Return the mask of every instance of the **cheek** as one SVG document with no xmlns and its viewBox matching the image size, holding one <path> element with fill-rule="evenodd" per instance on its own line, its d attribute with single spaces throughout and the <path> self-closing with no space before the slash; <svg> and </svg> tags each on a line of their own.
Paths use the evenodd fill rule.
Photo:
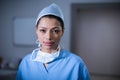
<svg viewBox="0 0 120 80">
<path fill-rule="evenodd" d="M 39 35 L 38 39 L 41 44 L 42 44 L 44 40 L 42 36 L 41 38 Z"/>
<path fill-rule="evenodd" d="M 61 36 L 58 36 L 53 39 L 57 41 L 55 42 L 59 42 L 61 38 Z"/>
<path fill-rule="evenodd" d="M 37 37 L 40 42 L 43 40 L 43 35 L 42 35 L 38 33 L 37 32 Z"/>
</svg>

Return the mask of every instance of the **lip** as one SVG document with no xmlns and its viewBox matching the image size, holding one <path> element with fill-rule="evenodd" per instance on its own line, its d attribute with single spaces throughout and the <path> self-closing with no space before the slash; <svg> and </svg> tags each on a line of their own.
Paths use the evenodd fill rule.
<svg viewBox="0 0 120 80">
<path fill-rule="evenodd" d="M 47 46 L 51 46 L 55 43 L 53 42 L 45 42 L 43 43 Z"/>
</svg>

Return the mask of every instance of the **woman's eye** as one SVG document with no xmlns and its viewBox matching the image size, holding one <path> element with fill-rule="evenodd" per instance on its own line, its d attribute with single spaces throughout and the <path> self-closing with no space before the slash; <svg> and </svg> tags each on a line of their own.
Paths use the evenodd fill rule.
<svg viewBox="0 0 120 80">
<path fill-rule="evenodd" d="M 61 31 L 59 30 L 53 30 L 53 33 L 59 33 Z"/>
<path fill-rule="evenodd" d="M 47 30 L 41 29 L 40 28 L 40 32 L 45 33 L 46 31 Z"/>
</svg>

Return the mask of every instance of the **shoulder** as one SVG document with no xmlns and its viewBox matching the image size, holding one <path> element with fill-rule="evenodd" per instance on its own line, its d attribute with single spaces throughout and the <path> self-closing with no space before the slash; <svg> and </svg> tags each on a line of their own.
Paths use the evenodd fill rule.
<svg viewBox="0 0 120 80">
<path fill-rule="evenodd" d="M 29 62 L 31 58 L 31 53 L 30 53 L 26 55 L 22 58 L 21 63 L 22 64 Z"/>
<path fill-rule="evenodd" d="M 82 63 L 84 63 L 81 57 L 77 55 L 77 54 L 67 50 L 63 49 L 62 52 L 63 56 L 67 59 L 68 59 L 73 62 Z"/>
<path fill-rule="evenodd" d="M 27 55 L 23 57 L 23 60 L 29 60 L 31 56 L 31 53 L 27 54 Z"/>
</svg>

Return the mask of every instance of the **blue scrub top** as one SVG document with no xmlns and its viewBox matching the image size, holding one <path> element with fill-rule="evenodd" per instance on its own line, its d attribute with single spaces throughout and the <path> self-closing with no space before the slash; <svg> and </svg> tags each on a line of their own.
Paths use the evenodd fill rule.
<svg viewBox="0 0 120 80">
<path fill-rule="evenodd" d="M 17 80 L 90 80 L 90 77 L 87 69 L 86 66 L 83 61 L 80 57 L 66 50 L 62 49 L 58 58 L 57 58 L 53 61 L 49 63 L 47 67 L 44 66 L 43 63 L 31 60 L 31 56 L 33 56 L 30 54 L 24 57 L 19 67 L 18 73 L 16 79 Z M 35 56 L 37 55 L 35 54 L 33 55 Z"/>
</svg>

